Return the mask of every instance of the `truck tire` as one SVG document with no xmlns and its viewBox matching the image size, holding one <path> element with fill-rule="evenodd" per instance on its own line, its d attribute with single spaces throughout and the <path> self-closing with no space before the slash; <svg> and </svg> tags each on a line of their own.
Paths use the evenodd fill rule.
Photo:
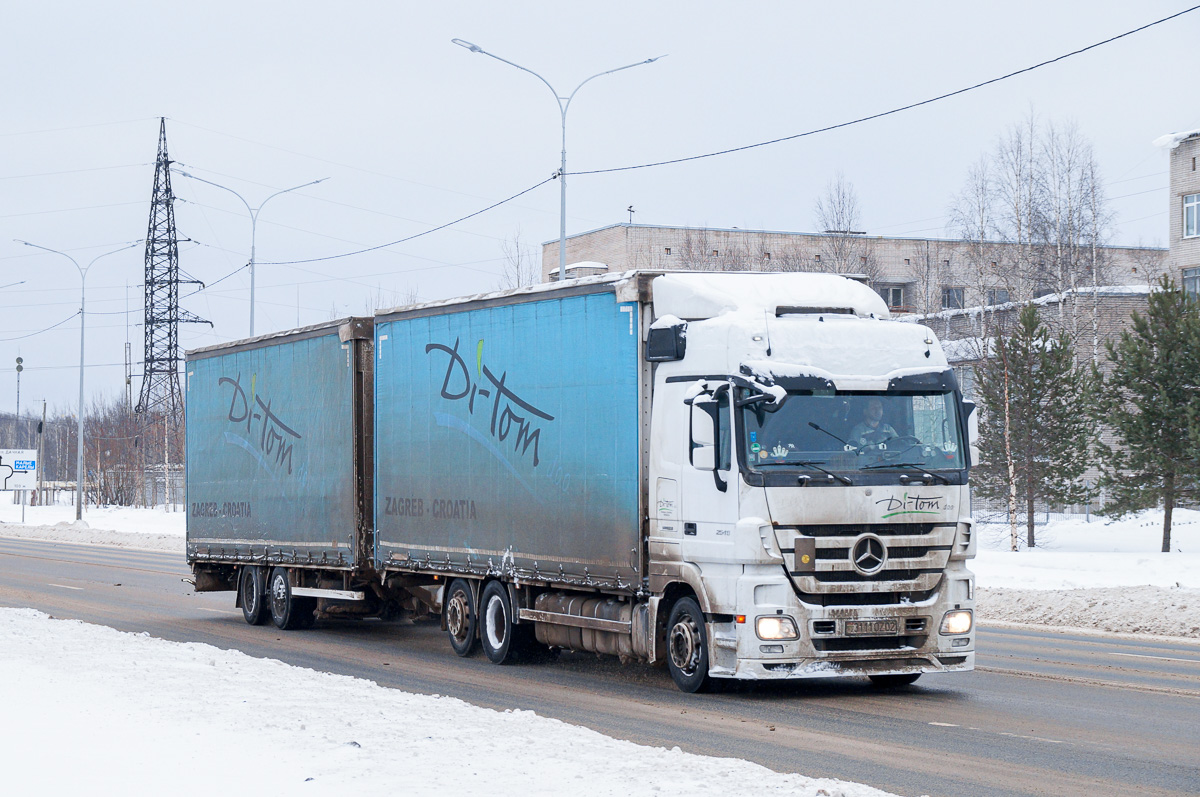
<svg viewBox="0 0 1200 797">
<path fill-rule="evenodd" d="M 310 627 L 315 621 L 315 600 L 310 598 L 298 598 L 293 596 L 287 569 L 277 566 L 271 573 L 268 592 L 271 618 L 276 627 L 282 630 L 291 630 Z"/>
<path fill-rule="evenodd" d="M 678 688 L 685 692 L 694 693 L 707 691 L 712 685 L 708 675 L 709 653 L 703 613 L 698 603 L 692 597 L 684 597 L 676 601 L 671 610 L 667 626 L 668 669 Z"/>
<path fill-rule="evenodd" d="M 468 657 L 474 654 L 478 641 L 478 633 L 477 612 L 470 583 L 463 579 L 455 579 L 447 587 L 443 604 L 443 610 L 447 631 L 452 649 L 461 657 Z"/>
<path fill-rule="evenodd" d="M 266 599 L 263 574 L 258 566 L 247 566 L 242 568 L 239 577 L 239 597 L 245 621 L 251 625 L 263 625 L 270 619 L 270 611 L 266 604 Z"/>
<path fill-rule="evenodd" d="M 478 615 L 479 635 L 483 650 L 488 659 L 495 664 L 505 664 L 511 662 L 517 652 L 518 646 L 515 641 L 516 631 L 513 621 L 513 612 L 507 589 L 503 583 L 493 580 L 486 584 L 481 595 Z"/>
<path fill-rule="evenodd" d="M 874 685 L 881 688 L 896 688 L 912 684 L 920 678 L 921 673 L 912 673 L 908 674 L 895 674 L 873 675 L 868 676 Z"/>
</svg>

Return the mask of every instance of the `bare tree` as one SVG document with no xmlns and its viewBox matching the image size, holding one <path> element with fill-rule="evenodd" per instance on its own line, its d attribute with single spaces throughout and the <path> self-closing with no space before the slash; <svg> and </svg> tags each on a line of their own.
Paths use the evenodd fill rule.
<svg viewBox="0 0 1200 797">
<path fill-rule="evenodd" d="M 501 250 L 504 258 L 501 273 L 497 283 L 497 289 L 504 290 L 528 286 L 537 283 L 541 277 L 541 268 L 535 248 L 522 241 L 522 230 L 518 227 L 511 237 L 501 242 Z"/>
<path fill-rule="evenodd" d="M 825 233 L 821 249 L 821 270 L 842 274 L 865 274 L 871 282 L 876 281 L 880 270 L 872 252 L 864 239 L 858 198 L 853 186 L 839 171 L 834 179 L 827 184 L 824 194 L 817 199 L 814 205 L 814 217 L 819 231 Z"/>
</svg>

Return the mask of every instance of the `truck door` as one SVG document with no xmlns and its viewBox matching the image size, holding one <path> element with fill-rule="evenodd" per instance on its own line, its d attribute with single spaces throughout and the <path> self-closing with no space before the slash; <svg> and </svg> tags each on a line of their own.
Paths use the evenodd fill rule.
<svg viewBox="0 0 1200 797">
<path fill-rule="evenodd" d="M 733 422 L 730 407 L 731 390 L 729 383 L 721 383 L 714 391 L 696 396 L 691 406 L 687 451 L 684 460 L 688 464 L 683 468 L 681 493 L 683 532 L 681 553 L 686 561 L 728 561 L 734 527 L 738 517 L 738 501 L 737 473 L 733 466 Z"/>
</svg>

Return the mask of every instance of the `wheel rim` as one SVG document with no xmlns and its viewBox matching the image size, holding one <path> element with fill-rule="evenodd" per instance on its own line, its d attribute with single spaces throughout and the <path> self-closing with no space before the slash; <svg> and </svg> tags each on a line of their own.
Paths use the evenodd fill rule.
<svg viewBox="0 0 1200 797">
<path fill-rule="evenodd" d="M 468 636 L 469 620 L 469 611 L 467 597 L 462 590 L 456 590 L 452 595 L 447 605 L 447 628 L 450 635 L 455 641 L 460 643 L 465 642 Z"/>
<path fill-rule="evenodd" d="M 272 607 L 277 616 L 282 617 L 286 611 L 288 592 L 288 584 L 286 578 L 282 575 L 277 575 L 272 580 L 271 591 Z"/>
<path fill-rule="evenodd" d="M 700 660 L 701 644 L 700 631 L 694 619 L 688 615 L 681 616 L 670 631 L 670 655 L 672 663 L 678 671 L 687 676 L 692 676 L 697 672 Z"/>
<path fill-rule="evenodd" d="M 254 614 L 258 608 L 257 604 L 258 594 L 255 588 L 255 579 L 252 573 L 248 572 L 243 576 L 242 587 L 242 604 L 248 614 Z"/>
<path fill-rule="evenodd" d="M 500 650 L 504 645 L 507 635 L 507 618 L 503 603 L 498 596 L 492 595 L 488 601 L 485 616 L 485 631 L 491 650 Z"/>
</svg>

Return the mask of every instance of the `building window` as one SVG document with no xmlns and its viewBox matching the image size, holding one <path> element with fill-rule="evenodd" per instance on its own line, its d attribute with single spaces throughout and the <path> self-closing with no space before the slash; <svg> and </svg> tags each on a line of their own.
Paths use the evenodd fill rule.
<svg viewBox="0 0 1200 797">
<path fill-rule="evenodd" d="M 717 257 L 715 256 L 719 256 L 719 250 L 715 249 L 713 250 L 712 251 L 712 256 Z"/>
<path fill-rule="evenodd" d="M 771 259 L 771 253 L 769 252 L 764 252 L 764 259 L 768 261 L 772 260 Z"/>
<path fill-rule="evenodd" d="M 942 289 L 942 309 L 963 309 L 965 306 L 965 289 L 961 287 L 947 287 Z"/>
<path fill-rule="evenodd" d="M 944 267 L 949 267 L 950 265 L 950 261 L 948 260 L 944 260 Z"/>
<path fill-rule="evenodd" d="M 1193 194 L 1183 196 L 1183 237 L 1195 237 L 1200 235 L 1200 204 L 1200 194 Z"/>
<path fill-rule="evenodd" d="M 890 309 L 896 309 L 904 306 L 904 292 L 903 287 L 884 287 L 880 289 L 880 293 Z"/>
<path fill-rule="evenodd" d="M 1200 268 L 1191 268 L 1183 270 L 1183 286 L 1185 291 L 1191 294 L 1200 296 Z"/>
<path fill-rule="evenodd" d="M 904 264 L 907 266 L 910 265 L 910 260 L 909 258 L 905 258 L 904 260 Z"/>
<path fill-rule="evenodd" d="M 866 265 L 867 263 L 867 257 L 865 256 L 860 256 L 860 264 L 862 265 Z"/>
<path fill-rule="evenodd" d="M 671 247 L 665 247 L 665 254 L 669 256 L 672 252 Z"/>
<path fill-rule="evenodd" d="M 820 254 L 817 254 L 814 256 L 815 262 L 820 262 L 821 258 Z"/>
<path fill-rule="evenodd" d="M 1004 304 L 1011 301 L 1008 289 L 987 289 L 987 305 L 993 305 Z"/>
</svg>

